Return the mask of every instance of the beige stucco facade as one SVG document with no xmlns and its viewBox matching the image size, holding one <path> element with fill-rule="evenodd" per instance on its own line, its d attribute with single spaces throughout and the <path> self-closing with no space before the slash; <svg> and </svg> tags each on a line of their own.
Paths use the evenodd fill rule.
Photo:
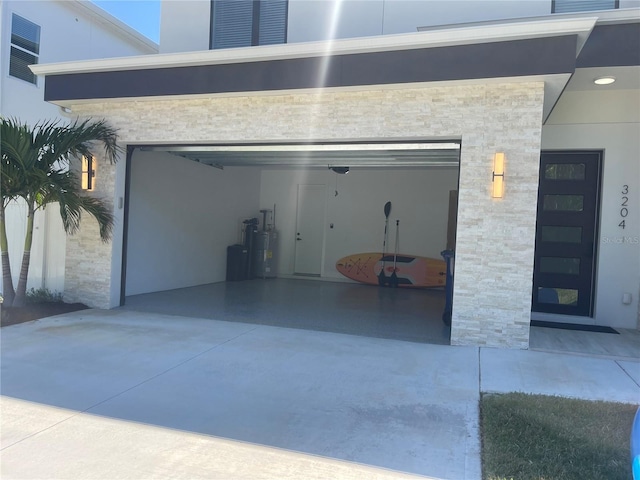
<svg viewBox="0 0 640 480">
<path fill-rule="evenodd" d="M 451 342 L 456 345 L 481 345 L 520 348 L 528 348 L 539 161 L 544 87 L 542 82 L 522 83 L 468 84 L 346 91 L 332 91 L 241 96 L 117 101 L 73 105 L 73 114 L 105 119 L 118 130 L 121 145 L 168 143 L 264 142 L 323 140 L 458 140 L 462 141 L 453 312 Z M 101 243 L 93 221 L 83 221 L 81 232 L 69 239 L 67 249 L 65 301 L 82 301 L 98 308 L 112 308 L 120 290 L 119 258 L 121 254 L 123 213 L 119 205 L 125 182 L 124 167 L 100 164 L 98 168 L 96 193 L 112 202 L 118 223 L 112 243 Z M 494 152 L 504 152 L 506 156 L 505 193 L 502 199 L 490 198 Z"/>
</svg>

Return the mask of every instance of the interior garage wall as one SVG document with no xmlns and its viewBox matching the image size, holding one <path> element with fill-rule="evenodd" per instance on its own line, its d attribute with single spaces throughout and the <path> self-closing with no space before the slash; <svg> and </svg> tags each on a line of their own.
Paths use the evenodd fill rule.
<svg viewBox="0 0 640 480">
<path fill-rule="evenodd" d="M 562 150 L 581 149 L 604 150 L 602 188 L 596 274 L 596 292 L 594 322 L 599 325 L 605 325 L 622 328 L 637 328 L 640 324 L 640 311 L 638 298 L 640 293 L 640 194 L 640 136 L 640 96 L 637 90 L 624 90 L 564 92 L 543 130 L 542 149 L 558 149 Z M 623 196 L 628 197 L 627 215 L 624 230 L 620 227 Z M 631 293 L 632 300 L 630 304 L 624 304 L 622 300 L 624 293 Z M 622 195 L 623 185 L 628 185 L 628 195 Z"/>
<path fill-rule="evenodd" d="M 165 153 L 137 151 L 132 156 L 128 230 L 126 295 L 153 292 L 223 281 L 226 274 L 226 247 L 238 241 L 238 219 L 255 215 L 258 210 L 260 171 L 256 168 L 242 167 L 219 169 Z"/>
<path fill-rule="evenodd" d="M 346 280 L 335 268 L 336 260 L 349 254 L 381 251 L 384 232 L 384 203 L 392 201 L 392 209 L 389 218 L 389 237 L 386 248 L 392 252 L 395 244 L 396 220 L 400 220 L 399 252 L 441 259 L 440 252 L 446 248 L 449 190 L 457 190 L 458 168 L 428 167 L 416 169 L 389 169 L 385 168 L 367 169 L 353 167 L 347 175 L 337 175 L 329 170 L 267 169 L 262 170 L 260 203 L 262 208 L 270 208 L 273 204 L 277 205 L 277 225 L 280 235 L 279 274 L 290 275 L 294 273 L 296 220 L 297 210 L 297 188 L 299 184 L 324 185 L 326 189 L 325 208 L 325 217 L 316 219 L 324 225 L 324 251 L 321 276 L 325 278 Z"/>
</svg>

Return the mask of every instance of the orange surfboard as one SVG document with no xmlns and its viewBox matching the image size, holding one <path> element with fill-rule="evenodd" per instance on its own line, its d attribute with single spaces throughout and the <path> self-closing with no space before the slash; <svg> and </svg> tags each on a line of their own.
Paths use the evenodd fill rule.
<svg viewBox="0 0 640 480">
<path fill-rule="evenodd" d="M 397 254 L 395 271 L 398 280 L 397 285 L 403 287 L 419 288 L 424 287 L 441 287 L 446 285 L 446 262 L 442 260 L 411 255 Z M 385 275 L 388 279 L 394 273 L 394 254 L 386 254 L 383 259 L 383 254 L 374 252 L 349 255 L 340 259 L 336 263 L 336 267 L 339 272 L 346 277 L 359 282 L 375 285 L 379 285 L 379 276 L 384 264 Z"/>
</svg>

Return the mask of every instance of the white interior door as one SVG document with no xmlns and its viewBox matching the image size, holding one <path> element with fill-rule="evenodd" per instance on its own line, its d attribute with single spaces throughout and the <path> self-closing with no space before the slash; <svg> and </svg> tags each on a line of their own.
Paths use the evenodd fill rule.
<svg viewBox="0 0 640 480">
<path fill-rule="evenodd" d="M 318 276 L 321 274 L 321 268 L 323 248 L 324 224 L 326 189 L 325 185 L 304 185 L 298 184 L 295 251 L 295 257 L 294 274 Z"/>
</svg>

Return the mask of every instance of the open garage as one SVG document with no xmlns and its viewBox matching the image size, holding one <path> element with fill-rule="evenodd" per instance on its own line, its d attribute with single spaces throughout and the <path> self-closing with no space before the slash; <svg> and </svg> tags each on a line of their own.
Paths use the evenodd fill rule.
<svg viewBox="0 0 640 480">
<path fill-rule="evenodd" d="M 105 309 L 128 303 L 135 297 L 218 283 L 229 286 L 245 282 L 222 282 L 226 277 L 226 248 L 243 240 L 240 227 L 245 218 L 261 217 L 260 210 L 276 209 L 275 228 L 279 233 L 276 281 L 300 285 L 346 285 L 335 265 L 345 255 L 382 251 L 385 203 L 392 202 L 388 250 L 395 251 L 395 221 L 400 220 L 399 253 L 437 258 L 447 245 L 450 191 L 459 191 L 455 219 L 455 255 L 450 344 L 522 348 L 529 346 L 542 125 L 576 68 L 576 42 L 583 42 L 593 27 L 593 19 L 573 19 L 569 36 L 554 21 L 505 26 L 497 36 L 490 26 L 473 27 L 463 41 L 452 44 L 447 32 L 421 32 L 415 35 L 341 40 L 331 44 L 275 45 L 257 49 L 194 52 L 186 56 L 160 55 L 133 61 L 105 60 L 88 65 L 73 64 L 44 67 L 37 73 L 47 75 L 46 99 L 70 110 L 75 116 L 103 118 L 117 128 L 126 156 L 111 166 L 98 156 L 95 195 L 114 202 L 115 225 L 113 243 L 100 244 L 90 223 L 66 242 L 65 299 Z M 398 165 L 409 148 L 374 155 L 366 145 L 428 143 L 458 143 L 459 166 Z M 257 147 L 272 147 L 272 152 L 252 152 L 253 159 L 231 165 L 213 147 Z M 288 164 L 264 165 L 255 161 L 260 157 L 285 157 Z M 359 157 L 382 157 L 387 165 L 358 164 Z M 351 146 L 328 159 L 325 146 Z M 320 246 L 314 253 L 299 254 L 303 245 Z M 307 146 L 307 151 L 287 152 L 282 146 Z M 349 174 L 335 173 L 330 167 L 349 167 Z M 359 286 L 371 292 L 385 292 L 390 289 Z M 304 294 L 292 292 L 289 297 L 303 298 Z M 276 297 L 266 289 L 260 295 Z"/>
<path fill-rule="evenodd" d="M 408 255 L 436 259 L 447 272 L 441 251 L 454 248 L 460 142 L 417 142 L 230 145 L 139 145 L 130 153 L 125 247 L 126 267 L 123 272 L 126 307 L 208 317 L 448 344 L 450 331 L 442 322 L 446 276 L 441 276 L 427 288 L 397 288 L 366 285 L 347 278 L 336 269 L 336 261 L 349 255 L 367 252 L 381 256 L 383 247 L 389 256 L 388 270 L 394 268 L 390 259 Z M 241 283 L 227 272 L 231 262 L 228 247 L 235 244 L 248 245 L 251 228 L 273 232 L 268 273 L 250 270 Z"/>
</svg>

